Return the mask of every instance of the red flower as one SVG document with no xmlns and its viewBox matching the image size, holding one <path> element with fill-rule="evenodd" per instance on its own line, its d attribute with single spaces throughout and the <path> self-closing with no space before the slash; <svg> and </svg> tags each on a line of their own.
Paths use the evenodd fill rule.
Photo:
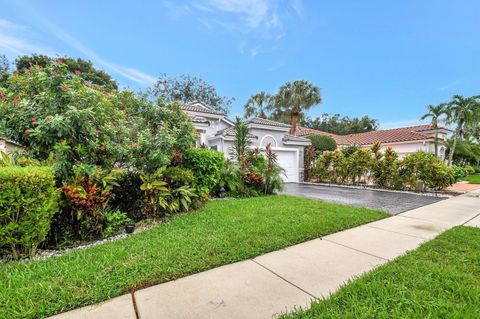
<svg viewBox="0 0 480 319">
<path fill-rule="evenodd" d="M 81 71 L 80 70 L 76 70 L 73 72 L 77 75 L 81 74 Z"/>
<path fill-rule="evenodd" d="M 66 141 L 62 138 L 58 140 L 60 143 L 64 143 L 62 142 Z"/>
<path fill-rule="evenodd" d="M 99 149 L 101 151 L 105 151 L 106 150 L 105 146 L 100 146 Z"/>
<path fill-rule="evenodd" d="M 5 101 L 6 97 L 5 93 L 0 93 L 0 97 L 2 101 Z"/>
<path fill-rule="evenodd" d="M 37 121 L 36 117 L 32 117 L 32 122 L 36 122 Z"/>
<path fill-rule="evenodd" d="M 62 64 L 64 62 L 60 59 L 56 59 L 55 62 L 59 64 Z"/>
<path fill-rule="evenodd" d="M 63 87 L 64 92 L 65 91 L 69 90 L 68 89 L 68 88 L 65 84 Z"/>
<path fill-rule="evenodd" d="M 20 102 L 21 101 L 20 98 L 17 98 L 12 101 L 14 105 L 15 104 L 16 104 Z"/>
<path fill-rule="evenodd" d="M 24 134 L 28 136 L 29 134 L 30 136 L 31 131 L 28 129 L 27 128 L 24 132 Z"/>
<path fill-rule="evenodd" d="M 156 129 L 160 129 L 161 127 L 161 125 L 159 123 L 156 127 L 158 128 Z"/>
<path fill-rule="evenodd" d="M 72 198 L 78 198 L 79 196 L 80 195 L 74 193 L 69 196 Z"/>
</svg>

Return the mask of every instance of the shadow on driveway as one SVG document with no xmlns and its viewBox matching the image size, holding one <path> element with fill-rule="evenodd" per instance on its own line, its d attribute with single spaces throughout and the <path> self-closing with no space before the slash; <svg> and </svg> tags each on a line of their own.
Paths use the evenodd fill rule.
<svg viewBox="0 0 480 319">
<path fill-rule="evenodd" d="M 351 188 L 334 186 L 314 185 L 308 184 L 286 183 L 284 193 L 289 195 L 302 196 L 314 199 L 369 208 L 388 212 L 394 215 L 407 211 L 437 202 L 446 199 L 445 197 L 438 197 L 396 192 Z"/>
</svg>

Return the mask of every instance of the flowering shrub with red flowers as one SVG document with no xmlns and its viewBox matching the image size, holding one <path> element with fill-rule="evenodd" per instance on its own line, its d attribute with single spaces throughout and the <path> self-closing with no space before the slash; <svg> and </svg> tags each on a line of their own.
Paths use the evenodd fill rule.
<svg viewBox="0 0 480 319">
<path fill-rule="evenodd" d="M 7 137 L 20 143 L 32 157 L 41 160 L 48 158 L 51 152 L 55 152 L 57 176 L 61 181 L 65 181 L 72 173 L 73 165 L 79 162 L 93 164 L 112 169 L 118 163 L 128 157 L 129 149 L 126 145 L 132 144 L 128 141 L 130 136 L 128 126 L 125 120 L 125 112 L 121 109 L 121 94 L 114 93 L 106 94 L 102 87 L 86 84 L 79 75 L 69 72 L 65 64 L 58 61 L 43 68 L 35 65 L 22 73 L 14 73 L 10 75 L 4 87 L 0 88 L 0 129 Z"/>
<path fill-rule="evenodd" d="M 19 73 L 10 74 L 6 84 L 0 88 L 0 131 L 8 137 L 24 146 L 28 155 L 39 160 L 47 159 L 52 151 L 55 155 L 55 164 L 57 180 L 62 184 L 72 177 L 74 165 L 81 163 L 97 165 L 110 170 L 116 167 L 134 167 L 142 171 L 151 172 L 170 163 L 175 154 L 194 145 L 196 134 L 188 117 L 181 109 L 179 104 L 167 105 L 161 100 L 155 105 L 147 98 L 128 91 L 111 91 L 85 81 L 78 72 L 70 72 L 65 64 L 58 60 L 44 67 L 34 66 Z"/>
</svg>

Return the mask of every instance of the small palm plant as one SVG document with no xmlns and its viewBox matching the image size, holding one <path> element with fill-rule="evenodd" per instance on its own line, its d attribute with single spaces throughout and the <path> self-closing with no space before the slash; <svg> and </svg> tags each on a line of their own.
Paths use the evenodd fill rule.
<svg viewBox="0 0 480 319">
<path fill-rule="evenodd" d="M 428 118 L 431 118 L 431 123 L 432 127 L 435 131 L 435 140 L 434 142 L 435 154 L 438 158 L 438 125 L 441 119 L 441 116 L 446 114 L 447 109 L 447 105 L 446 103 L 442 103 L 436 106 L 430 105 L 427 106 L 427 108 L 428 112 L 421 117 L 421 120 L 424 120 Z"/>
<path fill-rule="evenodd" d="M 278 163 L 277 156 L 272 150 L 270 142 L 266 147 L 265 151 L 266 163 L 266 168 L 264 174 L 264 184 L 265 182 L 264 188 L 265 194 L 272 194 L 277 192 L 283 190 L 284 186 L 284 182 L 281 175 L 285 175 L 285 171 Z"/>
</svg>

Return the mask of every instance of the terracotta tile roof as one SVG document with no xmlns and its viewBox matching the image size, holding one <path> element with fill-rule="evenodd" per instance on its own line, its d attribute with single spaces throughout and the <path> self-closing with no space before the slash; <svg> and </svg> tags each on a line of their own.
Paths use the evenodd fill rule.
<svg viewBox="0 0 480 319">
<path fill-rule="evenodd" d="M 427 140 L 432 139 L 432 136 L 422 133 L 422 131 L 426 131 L 432 129 L 431 125 L 420 125 L 418 126 L 414 126 L 383 130 L 374 131 L 362 133 L 346 135 L 347 140 L 352 144 L 365 145 L 370 145 L 376 142 L 385 143 L 390 143 L 412 141 L 423 140 Z"/>
<path fill-rule="evenodd" d="M 290 128 L 290 125 L 285 123 L 273 121 L 271 120 L 260 118 L 253 118 L 244 123 L 247 125 L 250 124 L 255 124 L 271 126 L 282 127 L 286 128 Z"/>
<path fill-rule="evenodd" d="M 329 136 L 335 139 L 338 145 L 370 145 L 376 142 L 385 143 L 390 143 L 412 141 L 433 139 L 433 137 L 421 132 L 431 130 L 434 128 L 429 124 L 423 125 L 405 127 L 385 130 L 381 130 L 347 135 L 337 135 L 322 131 L 301 127 L 298 128 L 297 133 L 298 136 L 315 135 L 324 135 Z"/>
</svg>

